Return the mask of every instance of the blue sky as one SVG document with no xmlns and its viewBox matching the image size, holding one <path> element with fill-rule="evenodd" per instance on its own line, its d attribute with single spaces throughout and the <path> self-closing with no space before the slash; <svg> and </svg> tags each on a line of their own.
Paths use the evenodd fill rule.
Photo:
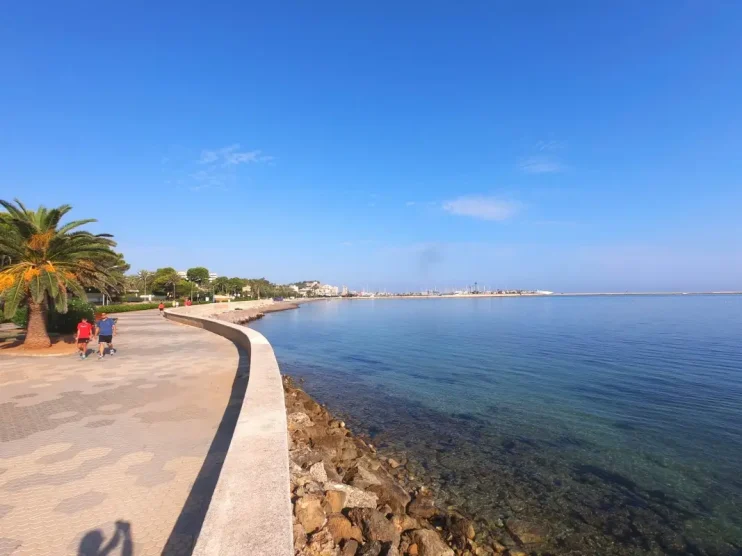
<svg viewBox="0 0 742 556">
<path fill-rule="evenodd" d="M 338 285 L 391 289 L 460 287 L 470 283 L 563 291 L 690 290 L 742 289 L 742 68 L 742 2 L 629 1 L 614 3 L 575 0 L 562 2 L 281 2 L 256 4 L 184 2 L 16 2 L 6 5 L 0 24 L 0 194 L 32 205 L 72 203 L 76 217 L 98 217 L 97 230 L 113 233 L 134 268 L 206 266 L 222 275 L 265 276 L 279 282 L 315 278 Z"/>
</svg>

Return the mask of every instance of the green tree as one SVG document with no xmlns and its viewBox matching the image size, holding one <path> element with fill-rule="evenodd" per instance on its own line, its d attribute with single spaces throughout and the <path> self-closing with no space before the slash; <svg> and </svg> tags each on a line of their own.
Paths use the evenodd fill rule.
<svg viewBox="0 0 742 556">
<path fill-rule="evenodd" d="M 228 292 L 233 295 L 236 294 L 241 293 L 243 287 L 247 284 L 247 280 L 236 277 L 232 277 L 234 278 L 229 278 L 227 283 L 228 287 Z"/>
<path fill-rule="evenodd" d="M 189 281 L 204 284 L 208 283 L 209 277 L 209 272 L 207 268 L 203 267 L 195 267 L 187 270 L 187 278 Z"/>
<path fill-rule="evenodd" d="M 0 294 L 4 303 L 4 314 L 7 319 L 12 318 L 21 306 L 28 306 L 28 324 L 24 345 L 31 347 L 47 347 L 51 345 L 47 329 L 47 313 L 51 303 L 58 313 L 66 313 L 70 293 L 85 301 L 85 286 L 104 291 L 113 291 L 117 286 L 116 272 L 123 258 L 112 250 L 116 245 L 110 234 L 95 234 L 76 229 L 97 220 L 91 219 L 73 221 L 60 226 L 61 220 L 72 208 L 68 205 L 47 209 L 41 205 L 36 211 L 27 209 L 17 198 L 14 204 L 0 199 L 6 212 L 0 213 L 3 230 L 0 236 L 0 255 L 4 255 L 10 262 L 0 270 Z"/>
<path fill-rule="evenodd" d="M 153 281 L 153 291 L 163 295 L 173 294 L 175 285 L 179 283 L 182 279 L 176 270 L 170 267 L 156 269 Z"/>
<path fill-rule="evenodd" d="M 229 289 L 229 278 L 225 277 L 217 277 L 212 283 L 213 288 L 216 293 L 226 294 Z"/>
<path fill-rule="evenodd" d="M 138 284 L 137 282 L 137 287 L 143 295 L 147 295 L 147 288 L 149 284 L 150 290 L 152 290 L 152 282 L 154 277 L 154 273 L 150 271 L 146 270 L 140 270 L 137 274 Z"/>
</svg>

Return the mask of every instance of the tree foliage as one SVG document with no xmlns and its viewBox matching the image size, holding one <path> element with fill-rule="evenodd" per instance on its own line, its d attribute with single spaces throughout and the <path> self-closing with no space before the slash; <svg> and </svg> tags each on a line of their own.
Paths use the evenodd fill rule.
<svg viewBox="0 0 742 556">
<path fill-rule="evenodd" d="M 203 267 L 195 267 L 187 270 L 186 276 L 189 281 L 204 284 L 208 283 L 209 277 L 209 272 L 207 268 Z"/>
<path fill-rule="evenodd" d="M 6 262 L 0 271 L 0 292 L 4 305 L 4 317 L 10 319 L 21 306 L 28 304 L 31 309 L 29 320 L 37 325 L 29 328 L 25 343 L 36 345 L 49 345 L 49 340 L 45 322 L 34 318 L 45 316 L 46 308 L 51 301 L 58 313 L 66 313 L 70 293 L 84 300 L 86 287 L 109 293 L 117 291 L 123 278 L 125 263 L 122 256 L 114 251 L 115 243 L 110 234 L 95 234 L 77 229 L 96 220 L 92 219 L 76 220 L 63 225 L 61 221 L 72 208 L 68 205 L 50 209 L 41 206 L 36 210 L 29 210 L 17 198 L 14 204 L 1 199 L 0 203 L 6 212 L 0 213 L 3 233 L 0 237 L 0 253 Z"/>
</svg>

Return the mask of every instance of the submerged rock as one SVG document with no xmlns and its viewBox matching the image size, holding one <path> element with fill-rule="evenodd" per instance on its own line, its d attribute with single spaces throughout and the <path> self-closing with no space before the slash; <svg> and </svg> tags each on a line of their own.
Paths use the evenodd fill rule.
<svg viewBox="0 0 742 556">
<path fill-rule="evenodd" d="M 522 520 L 514 519 L 508 519 L 505 523 L 508 533 L 521 543 L 525 545 L 539 544 L 543 542 L 548 534 L 548 528 Z"/>
<path fill-rule="evenodd" d="M 364 537 L 369 540 L 398 545 L 400 540 L 400 535 L 393 523 L 389 520 L 378 510 L 365 508 L 356 508 L 349 511 L 349 517 L 354 524 L 360 527 Z"/>
<path fill-rule="evenodd" d="M 454 551 L 444 543 L 439 534 L 435 531 L 427 529 L 419 529 L 412 532 L 410 536 L 415 545 L 417 545 L 417 553 L 421 556 L 454 556 Z"/>
<path fill-rule="evenodd" d="M 438 513 L 434 500 L 430 495 L 419 494 L 410 502 L 407 508 L 407 513 L 412 516 L 418 518 L 429 519 Z"/>
</svg>

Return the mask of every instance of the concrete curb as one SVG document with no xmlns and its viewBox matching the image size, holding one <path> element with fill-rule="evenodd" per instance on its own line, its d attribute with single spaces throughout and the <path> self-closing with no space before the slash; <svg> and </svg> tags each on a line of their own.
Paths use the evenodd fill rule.
<svg viewBox="0 0 742 556">
<path fill-rule="evenodd" d="M 164 316 L 171 321 L 198 327 L 220 335 L 232 341 L 248 351 L 250 360 L 250 371 L 247 390 L 225 461 L 193 553 L 198 556 L 225 555 L 248 555 L 293 556 L 293 525 L 290 486 L 287 427 L 283 387 L 279 368 L 272 347 L 265 337 L 252 329 L 192 313 L 205 314 L 201 306 L 167 309 Z"/>
</svg>

